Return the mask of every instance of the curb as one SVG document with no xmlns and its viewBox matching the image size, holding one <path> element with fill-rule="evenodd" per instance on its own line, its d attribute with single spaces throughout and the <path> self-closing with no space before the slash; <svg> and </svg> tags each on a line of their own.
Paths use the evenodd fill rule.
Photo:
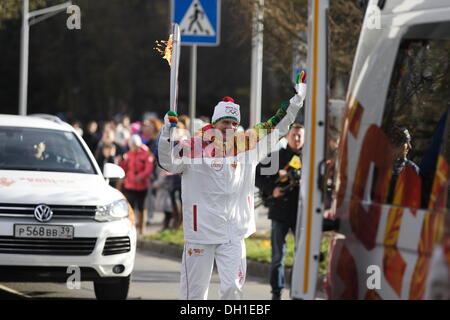
<svg viewBox="0 0 450 320">
<path fill-rule="evenodd" d="M 182 259 L 183 247 L 178 245 L 173 244 L 169 244 L 161 241 L 155 240 L 137 240 L 137 248 L 150 252 L 155 253 L 177 259 Z M 257 277 L 266 280 L 264 281 L 269 281 L 270 265 L 269 263 L 265 263 L 249 259 L 247 259 L 247 276 Z M 291 279 L 291 267 L 285 267 L 285 273 L 286 279 Z"/>
<path fill-rule="evenodd" d="M 180 259 L 181 260 L 183 251 L 183 247 L 173 244 L 165 243 L 161 241 L 155 240 L 137 240 L 137 248 L 143 250 L 174 258 Z"/>
</svg>

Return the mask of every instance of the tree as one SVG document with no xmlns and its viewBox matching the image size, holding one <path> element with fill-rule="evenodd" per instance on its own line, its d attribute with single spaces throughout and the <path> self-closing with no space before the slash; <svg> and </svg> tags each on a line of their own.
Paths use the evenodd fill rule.
<svg viewBox="0 0 450 320">
<path fill-rule="evenodd" d="M 274 74 L 278 75 L 280 82 L 292 81 L 292 58 L 295 51 L 306 62 L 307 11 L 308 7 L 308 0 L 265 0 L 262 9 L 264 13 L 264 59 Z M 331 86 L 332 90 L 336 82 L 343 77 L 348 81 L 363 19 L 363 12 L 357 0 L 331 0 L 328 20 L 329 26 L 330 48 L 329 54 Z M 240 43 L 244 43 L 251 38 L 251 28 L 253 12 L 259 7 L 259 0 L 237 0 L 233 2 L 236 22 L 241 26 L 240 31 L 236 36 Z M 332 91 L 332 96 L 343 98 L 342 93 Z"/>
<path fill-rule="evenodd" d="M 2 0 L 0 3 L 0 28 L 4 22 L 8 20 L 20 18 L 21 16 L 22 5 L 23 1 L 21 0 Z M 30 5 L 30 12 L 39 8 L 49 6 L 49 2 L 54 2 L 56 1 L 34 0 L 30 0 L 29 7 Z"/>
<path fill-rule="evenodd" d="M 29 113 L 43 112 L 63 115 L 67 120 L 76 119 L 86 122 L 90 120 L 107 120 L 119 113 L 129 113 L 134 120 L 141 120 L 144 112 L 156 112 L 161 118 L 169 107 L 169 83 L 170 71 L 167 64 L 153 48 L 156 40 L 167 39 L 170 25 L 170 0 L 72 0 L 81 10 L 81 30 L 68 30 L 66 26 L 67 14 L 57 15 L 30 28 L 30 51 L 28 105 Z M 198 48 L 197 115 L 211 116 L 215 106 L 223 96 L 234 96 L 241 105 L 244 125 L 248 121 L 247 108 L 249 99 L 250 69 L 249 64 L 250 50 L 247 44 L 239 47 L 230 39 L 236 28 L 230 19 L 222 21 L 221 44 L 217 47 Z M 21 9 L 20 1 L 16 0 L 15 17 L 2 20 L 4 24 L 0 29 L 0 42 L 9 44 L 2 48 L 2 58 L 0 62 L 0 104 L 4 113 L 17 113 L 19 80 Z M 189 47 L 182 46 L 180 66 L 179 113 L 188 113 L 189 90 Z M 222 14 L 229 17 L 229 4 L 223 1 Z"/>
<path fill-rule="evenodd" d="M 30 28 L 30 46 L 28 108 L 29 112 L 64 113 L 67 118 L 75 118 L 82 121 L 108 119 L 119 113 L 128 113 L 138 121 L 146 111 L 156 112 L 161 118 L 169 107 L 169 81 L 170 71 L 166 63 L 153 48 L 156 40 L 167 40 L 170 24 L 170 0 L 71 0 L 81 8 L 81 30 L 68 30 L 66 26 L 67 14 L 59 14 Z M 217 47 L 198 47 L 197 115 L 211 116 L 215 105 L 223 96 L 232 96 L 241 106 L 243 127 L 248 124 L 250 92 L 251 21 L 254 0 L 221 1 L 221 44 Z M 305 59 L 306 55 L 295 42 L 306 43 L 302 35 L 306 30 L 307 0 L 265 0 L 265 50 L 262 113 L 263 119 L 271 115 L 281 102 L 290 98 L 293 93 L 291 70 L 293 48 L 297 49 Z M 20 57 L 21 0 L 0 0 L 0 43 L 8 43 L 1 49 L 0 72 L 0 104 L 4 113 L 17 113 Z M 344 55 L 354 49 L 360 27 L 347 27 L 339 33 L 341 41 L 335 50 L 340 54 L 332 56 L 335 73 L 347 75 L 351 67 L 352 54 Z M 189 88 L 189 47 L 182 45 L 179 80 L 179 113 L 188 114 Z M 358 9 L 354 0 L 331 0 L 342 12 L 342 20 L 332 20 L 338 25 L 358 20 Z M 30 0 L 30 11 L 62 3 L 67 0 Z"/>
</svg>

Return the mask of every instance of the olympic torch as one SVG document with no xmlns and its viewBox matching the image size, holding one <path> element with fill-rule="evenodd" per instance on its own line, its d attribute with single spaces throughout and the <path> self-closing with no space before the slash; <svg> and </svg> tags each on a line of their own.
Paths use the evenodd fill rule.
<svg viewBox="0 0 450 320">
<path fill-rule="evenodd" d="M 178 96 L 178 74 L 180 54 L 180 36 L 179 25 L 175 23 L 172 23 L 172 34 L 171 32 L 172 40 L 172 48 L 171 61 L 170 66 L 171 64 L 170 81 L 170 110 L 177 112 Z"/>
</svg>

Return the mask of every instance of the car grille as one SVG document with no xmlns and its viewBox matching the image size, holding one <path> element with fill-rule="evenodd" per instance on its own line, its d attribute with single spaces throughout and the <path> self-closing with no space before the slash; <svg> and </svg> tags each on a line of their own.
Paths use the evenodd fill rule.
<svg viewBox="0 0 450 320">
<path fill-rule="evenodd" d="M 96 206 L 77 206 L 57 205 L 53 205 L 49 204 L 49 206 L 53 212 L 53 219 L 95 219 Z M 34 210 L 37 205 L 31 204 L 8 204 L 0 203 L 0 217 L 27 218 L 34 218 Z"/>
<path fill-rule="evenodd" d="M 131 250 L 130 239 L 129 237 L 111 237 L 106 239 L 105 246 L 102 254 L 105 256 L 129 252 Z"/>
<path fill-rule="evenodd" d="M 24 254 L 47 255 L 59 255 L 82 256 L 91 254 L 94 249 L 97 238 L 74 238 L 69 240 L 63 239 L 27 239 L 17 238 L 10 236 L 0 236 L 0 253 L 13 254 Z"/>
</svg>

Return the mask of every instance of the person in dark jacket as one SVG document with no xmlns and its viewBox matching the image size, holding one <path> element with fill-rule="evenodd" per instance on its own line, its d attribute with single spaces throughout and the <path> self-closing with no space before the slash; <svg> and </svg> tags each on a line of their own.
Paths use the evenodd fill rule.
<svg viewBox="0 0 450 320">
<path fill-rule="evenodd" d="M 105 163 L 111 163 L 115 164 L 116 162 L 116 158 L 115 160 L 116 154 L 115 144 L 103 144 L 101 151 L 96 159 L 99 166 L 103 173 Z"/>
<path fill-rule="evenodd" d="M 101 138 L 101 133 L 98 132 L 98 125 L 96 121 L 90 121 L 87 126 L 87 130 L 84 131 L 83 138 L 87 144 L 92 153 L 96 153 L 97 146 Z"/>
<path fill-rule="evenodd" d="M 286 249 L 286 238 L 290 229 L 295 235 L 297 216 L 297 211 L 299 196 L 299 184 L 301 173 L 301 167 L 302 149 L 304 142 L 304 126 L 294 123 L 286 136 L 288 143 L 285 149 L 283 147 L 278 151 L 271 154 L 271 159 L 279 158 L 279 169 L 277 173 L 273 175 L 264 175 L 263 168 L 268 166 L 261 163 L 257 165 L 256 185 L 260 190 L 267 206 L 269 207 L 268 217 L 272 220 L 271 234 L 272 252 L 272 259 L 270 271 L 270 282 L 272 290 L 272 299 L 277 300 L 281 299 L 281 292 L 285 286 L 284 265 L 284 261 Z"/>
<path fill-rule="evenodd" d="M 393 167 L 392 176 L 389 189 L 387 202 L 390 203 L 393 201 L 393 196 L 395 187 L 398 179 L 402 171 L 407 167 L 411 167 L 418 176 L 420 174 L 420 170 L 418 166 L 412 161 L 408 159 L 408 154 L 412 149 L 411 140 L 411 136 L 407 128 L 394 124 L 390 129 L 388 136 L 393 148 Z"/>
</svg>

